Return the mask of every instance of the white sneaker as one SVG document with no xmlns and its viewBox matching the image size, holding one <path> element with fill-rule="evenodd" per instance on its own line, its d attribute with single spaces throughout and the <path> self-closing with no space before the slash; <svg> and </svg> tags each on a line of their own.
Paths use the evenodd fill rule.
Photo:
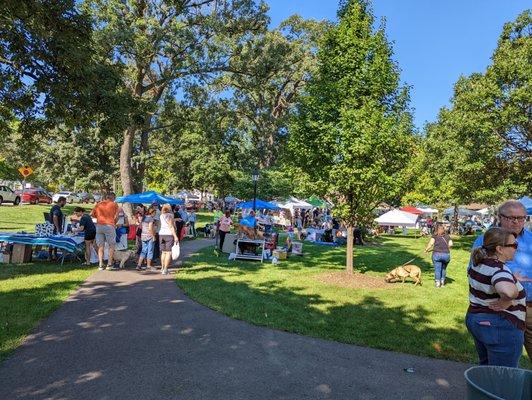
<svg viewBox="0 0 532 400">
<path fill-rule="evenodd" d="M 98 268 L 98 270 L 103 271 L 101 270 L 105 270 L 105 267 L 102 265 L 101 264 Z"/>
<path fill-rule="evenodd" d="M 436 280 L 435 283 L 435 287 L 437 288 L 441 287 L 441 282 L 438 280 Z"/>
</svg>

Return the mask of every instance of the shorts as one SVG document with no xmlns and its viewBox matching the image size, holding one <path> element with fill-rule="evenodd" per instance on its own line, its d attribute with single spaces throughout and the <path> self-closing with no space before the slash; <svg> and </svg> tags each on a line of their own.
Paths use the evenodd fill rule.
<svg viewBox="0 0 532 400">
<path fill-rule="evenodd" d="M 84 236 L 84 240 L 87 241 L 91 241 L 95 239 L 96 235 L 96 231 L 91 231 L 93 232 L 86 232 Z"/>
<path fill-rule="evenodd" d="M 107 242 L 110 248 L 114 248 L 116 244 L 116 232 L 114 226 L 108 225 L 96 224 L 96 243 L 98 247 L 105 246 L 103 245 Z"/>
<path fill-rule="evenodd" d="M 140 257 L 145 258 L 148 260 L 152 260 L 153 259 L 154 249 L 154 240 L 152 237 L 151 239 L 145 240 L 142 241 L 140 256 Z"/>
<path fill-rule="evenodd" d="M 171 235 L 160 235 L 159 237 L 160 251 L 163 252 L 170 252 L 172 251 L 172 247 L 174 244 L 174 237 Z"/>
</svg>

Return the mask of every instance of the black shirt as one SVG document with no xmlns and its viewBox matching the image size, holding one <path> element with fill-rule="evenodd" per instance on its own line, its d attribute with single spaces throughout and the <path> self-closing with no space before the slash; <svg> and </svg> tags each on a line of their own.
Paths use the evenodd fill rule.
<svg viewBox="0 0 532 400">
<path fill-rule="evenodd" d="M 50 221 L 53 225 L 54 223 L 54 216 L 57 216 L 58 220 L 58 223 L 60 232 L 55 232 L 60 234 L 63 229 L 63 218 L 64 220 L 63 214 L 61 208 L 58 204 L 54 204 L 56 205 L 53 205 L 50 211 Z"/>
<path fill-rule="evenodd" d="M 83 214 L 79 222 L 80 227 L 81 226 L 85 228 L 84 229 L 85 234 L 92 234 L 96 232 L 96 228 L 93 222 L 91 217 L 87 214 Z"/>
<path fill-rule="evenodd" d="M 432 237 L 434 240 L 433 252 L 444 253 L 450 253 L 450 250 L 448 244 L 450 240 L 450 236 L 446 234 L 441 236 L 437 235 L 433 235 Z"/>
</svg>

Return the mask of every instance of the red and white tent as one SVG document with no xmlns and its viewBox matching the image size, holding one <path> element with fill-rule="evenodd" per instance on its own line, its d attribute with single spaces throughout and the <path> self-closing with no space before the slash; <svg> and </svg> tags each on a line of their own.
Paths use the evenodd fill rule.
<svg viewBox="0 0 532 400">
<path fill-rule="evenodd" d="M 417 215 L 422 215 L 424 212 L 421 210 L 415 207 L 411 206 L 408 206 L 400 208 L 400 210 L 406 212 Z"/>
</svg>

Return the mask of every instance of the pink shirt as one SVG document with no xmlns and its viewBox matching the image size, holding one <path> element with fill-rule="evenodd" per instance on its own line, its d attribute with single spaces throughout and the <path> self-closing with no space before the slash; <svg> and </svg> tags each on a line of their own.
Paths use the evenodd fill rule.
<svg viewBox="0 0 532 400">
<path fill-rule="evenodd" d="M 219 229 L 224 232 L 229 232 L 230 230 L 230 226 L 232 223 L 232 219 L 225 216 L 223 216 L 220 220 L 220 227 Z"/>
</svg>

